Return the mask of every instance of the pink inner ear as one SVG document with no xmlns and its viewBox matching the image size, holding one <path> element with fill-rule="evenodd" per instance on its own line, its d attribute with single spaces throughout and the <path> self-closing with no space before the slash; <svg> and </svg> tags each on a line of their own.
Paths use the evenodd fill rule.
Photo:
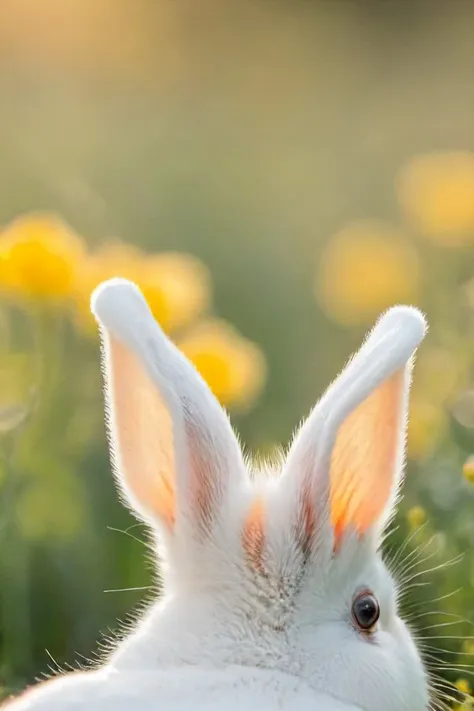
<svg viewBox="0 0 474 711">
<path fill-rule="evenodd" d="M 401 370 L 384 382 L 353 412 L 349 416 L 340 428 L 332 454 L 330 474 L 331 484 L 331 520 L 335 531 L 336 545 L 345 529 L 351 527 L 361 534 L 374 525 L 383 514 L 391 499 L 396 483 L 396 471 L 403 401 L 405 372 Z"/>
<path fill-rule="evenodd" d="M 311 486 L 304 486 L 301 495 L 301 508 L 298 523 L 298 543 L 305 561 L 309 560 L 313 548 L 316 531 L 316 510 L 313 498 L 313 492 Z"/>
<path fill-rule="evenodd" d="M 192 421 L 186 419 L 185 426 L 189 456 L 190 474 L 189 486 L 194 514 L 204 536 L 208 534 L 212 524 L 213 518 L 222 497 L 220 485 L 220 473 L 216 468 L 218 464 L 215 460 L 215 452 L 206 449 L 206 433 L 201 431 Z"/>
<path fill-rule="evenodd" d="M 137 357 L 118 341 L 111 337 L 109 353 L 111 372 L 111 379 L 108 385 L 113 418 L 115 455 L 125 485 L 144 512 L 155 516 L 171 530 L 175 524 L 175 468 L 172 421 L 166 405 L 157 388 L 151 381 Z"/>
</svg>

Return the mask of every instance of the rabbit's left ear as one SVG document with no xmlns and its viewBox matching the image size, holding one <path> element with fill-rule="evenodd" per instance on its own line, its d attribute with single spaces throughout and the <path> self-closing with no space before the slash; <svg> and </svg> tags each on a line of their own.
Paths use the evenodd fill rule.
<svg viewBox="0 0 474 711">
<path fill-rule="evenodd" d="M 245 472 L 241 451 L 226 415 L 206 384 L 192 365 L 164 334 L 154 319 L 142 294 L 133 283 L 114 278 L 98 287 L 92 296 L 92 309 L 101 327 L 109 431 L 112 457 L 118 482 L 129 503 L 140 516 L 155 524 L 166 537 L 179 535 L 209 534 L 220 512 L 221 505 L 231 486 L 238 486 Z"/>
<path fill-rule="evenodd" d="M 408 397 L 414 353 L 425 334 L 426 324 L 420 311 L 409 307 L 396 307 L 387 312 L 379 321 L 361 348 L 316 406 L 298 433 L 291 447 L 283 475 L 284 487 L 295 492 L 292 498 L 300 513 L 301 524 L 308 538 L 318 529 L 329 527 L 336 547 L 345 532 L 354 531 L 362 536 L 370 530 L 380 533 L 392 514 L 404 466 Z"/>
</svg>

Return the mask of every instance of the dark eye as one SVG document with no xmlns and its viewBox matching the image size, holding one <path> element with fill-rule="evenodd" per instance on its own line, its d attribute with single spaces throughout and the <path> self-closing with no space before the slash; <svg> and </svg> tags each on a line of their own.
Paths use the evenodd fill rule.
<svg viewBox="0 0 474 711">
<path fill-rule="evenodd" d="M 357 596 L 354 600 L 352 607 L 352 615 L 358 627 L 363 631 L 370 632 L 377 622 L 379 618 L 380 612 L 378 601 L 372 593 L 366 591 Z"/>
</svg>

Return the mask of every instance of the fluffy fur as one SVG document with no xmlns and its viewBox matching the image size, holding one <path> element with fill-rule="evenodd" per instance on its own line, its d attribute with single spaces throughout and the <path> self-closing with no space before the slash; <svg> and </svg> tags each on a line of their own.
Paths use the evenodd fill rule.
<svg viewBox="0 0 474 711">
<path fill-rule="evenodd" d="M 379 554 L 382 531 L 393 514 L 402 474 L 409 386 L 414 353 L 427 329 L 422 315 L 415 309 L 400 306 L 387 312 L 297 433 L 278 476 L 250 476 L 228 419 L 198 374 L 158 328 L 138 288 L 122 280 L 113 280 L 96 289 L 91 306 L 101 327 L 107 412 L 113 463 L 120 492 L 137 516 L 150 524 L 161 550 L 165 592 L 99 670 L 66 675 L 37 686 L 7 706 L 12 711 L 153 711 L 168 710 L 236 711 L 244 708 L 277 711 L 425 711 L 428 704 L 427 678 L 416 648 L 397 611 L 395 585 Z M 362 590 L 370 590 L 380 603 L 380 619 L 371 633 L 360 632 L 351 615 L 353 599 Z"/>
</svg>

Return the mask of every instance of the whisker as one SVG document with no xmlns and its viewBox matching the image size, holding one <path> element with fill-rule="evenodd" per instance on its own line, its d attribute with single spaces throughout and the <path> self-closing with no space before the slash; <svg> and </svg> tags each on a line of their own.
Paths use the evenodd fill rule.
<svg viewBox="0 0 474 711">
<path fill-rule="evenodd" d="M 411 576 L 406 582 L 409 582 L 422 576 L 425 576 L 438 571 L 455 565 L 462 561 L 464 557 L 464 553 L 461 553 L 456 556 L 450 560 L 442 563 L 427 570 L 423 570 L 416 573 Z"/>
<path fill-rule="evenodd" d="M 137 526 L 133 525 L 125 530 L 109 526 L 106 528 L 111 531 L 120 533 L 128 537 L 146 547 L 151 547 L 148 543 L 130 533 L 130 529 Z M 137 524 L 138 526 L 141 524 Z"/>
<path fill-rule="evenodd" d="M 445 670 L 454 671 L 462 673 L 467 673 L 474 676 L 474 670 L 472 665 L 468 665 L 460 664 L 462 665 L 453 666 L 446 664 L 440 664 L 440 665 L 430 667 L 434 670 Z"/>
<path fill-rule="evenodd" d="M 465 656 L 472 657 L 474 656 L 471 652 L 455 651 L 427 645 L 422 644 L 418 646 L 420 649 L 425 650 L 432 651 L 436 653 L 448 654 L 458 656 Z"/>
<path fill-rule="evenodd" d="M 405 609 L 417 608 L 423 606 L 423 610 L 426 605 L 433 604 L 450 598 L 462 591 L 463 587 L 460 587 L 451 592 L 437 598 L 421 602 L 415 602 L 410 605 L 405 605 Z"/>
<path fill-rule="evenodd" d="M 464 641 L 470 639 L 468 640 L 474 639 L 474 637 L 470 635 L 438 635 L 435 637 L 430 636 L 432 635 L 428 635 L 425 637 L 420 637 L 417 639 L 431 639 L 429 640 L 438 639 L 459 639 Z"/>
<path fill-rule="evenodd" d="M 134 587 L 118 589 L 109 589 L 102 591 L 105 593 L 111 593 L 128 592 L 143 591 L 152 589 L 153 586 L 143 586 L 141 587 Z"/>
<path fill-rule="evenodd" d="M 463 623 L 465 622 L 461 619 L 457 619 L 459 620 L 454 621 L 439 623 L 424 627 L 424 630 L 427 631 L 431 629 L 441 628 Z"/>
<path fill-rule="evenodd" d="M 417 583 L 412 583 L 409 585 L 404 586 L 403 590 L 401 591 L 400 592 L 399 597 L 403 598 L 407 591 L 412 589 L 421 587 L 425 587 L 431 584 L 432 583 L 426 582 L 421 582 Z"/>
<path fill-rule="evenodd" d="M 385 531 L 382 535 L 381 542 L 379 548 L 381 548 L 385 545 L 387 540 L 399 530 L 400 530 L 400 525 L 396 525 Z"/>
<path fill-rule="evenodd" d="M 431 544 L 434 539 L 434 536 L 430 538 L 430 539 L 411 551 L 402 562 L 400 566 L 397 570 L 398 575 L 407 572 L 407 568 L 411 568 L 415 566 L 420 563 L 420 559 L 422 554 Z M 439 553 L 439 549 L 428 555 L 426 559 L 431 558 L 435 556 Z"/>
<path fill-rule="evenodd" d="M 400 559 L 404 552 L 407 548 L 414 537 L 426 527 L 427 523 L 428 522 L 424 522 L 420 527 L 412 531 L 405 539 L 405 540 L 392 559 L 392 563 L 396 564 Z"/>
</svg>

